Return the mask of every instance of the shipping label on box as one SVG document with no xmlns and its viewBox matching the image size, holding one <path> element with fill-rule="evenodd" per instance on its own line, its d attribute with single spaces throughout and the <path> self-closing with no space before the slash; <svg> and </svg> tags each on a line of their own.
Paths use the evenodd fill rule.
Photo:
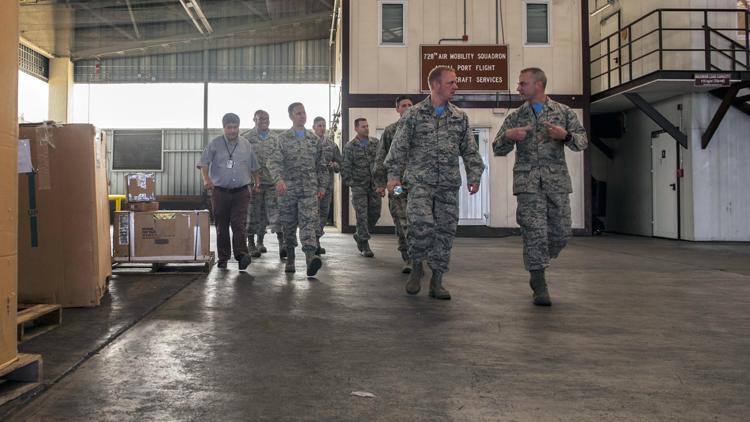
<svg viewBox="0 0 750 422">
<path fill-rule="evenodd" d="M 127 201 L 130 202 L 149 202 L 155 200 L 155 173 L 151 172 L 146 173 L 142 172 L 138 173 L 131 173 L 126 175 Z"/>
</svg>

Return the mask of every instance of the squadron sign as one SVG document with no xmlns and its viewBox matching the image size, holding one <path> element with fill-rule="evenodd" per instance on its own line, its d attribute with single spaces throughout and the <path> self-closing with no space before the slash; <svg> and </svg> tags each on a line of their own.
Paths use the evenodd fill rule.
<svg viewBox="0 0 750 422">
<path fill-rule="evenodd" d="M 420 45 L 421 77 L 421 91 L 429 91 L 427 77 L 431 69 L 439 65 L 447 65 L 456 70 L 459 88 L 457 92 L 488 92 L 505 91 L 509 89 L 507 78 L 508 73 L 507 52 L 507 45 Z"/>
</svg>

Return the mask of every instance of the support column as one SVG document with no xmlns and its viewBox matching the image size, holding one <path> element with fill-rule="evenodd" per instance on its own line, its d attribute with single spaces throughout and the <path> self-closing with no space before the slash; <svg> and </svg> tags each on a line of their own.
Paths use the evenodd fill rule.
<svg viewBox="0 0 750 422">
<path fill-rule="evenodd" d="M 73 77 L 73 64 L 69 57 L 54 58 L 49 60 L 49 111 L 48 118 L 56 122 L 65 123 L 69 122 L 72 117 Z"/>
<path fill-rule="evenodd" d="M 17 112 L 18 90 L 18 1 L 0 1 L 0 96 L 2 103 L 0 110 L 0 368 L 15 361 L 17 357 L 16 335 L 17 291 L 18 192 L 17 158 L 18 130 Z"/>
</svg>

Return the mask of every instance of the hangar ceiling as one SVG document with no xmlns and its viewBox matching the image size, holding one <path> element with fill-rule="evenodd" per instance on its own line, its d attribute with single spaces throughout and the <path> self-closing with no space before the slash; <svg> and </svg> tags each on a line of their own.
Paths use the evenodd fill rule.
<svg viewBox="0 0 750 422">
<path fill-rule="evenodd" d="M 23 41 L 53 56 L 70 57 L 74 60 L 156 55 L 217 49 L 236 48 L 304 40 L 328 39 L 335 0 L 57 0 L 19 0 L 21 37 Z"/>
</svg>

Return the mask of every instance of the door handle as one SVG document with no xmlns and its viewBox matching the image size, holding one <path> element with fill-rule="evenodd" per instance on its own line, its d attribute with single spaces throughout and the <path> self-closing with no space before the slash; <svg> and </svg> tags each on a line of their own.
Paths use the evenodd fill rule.
<svg viewBox="0 0 750 422">
<path fill-rule="evenodd" d="M 673 183 L 669 185 L 672 189 L 674 191 L 676 191 L 676 183 Z"/>
</svg>

